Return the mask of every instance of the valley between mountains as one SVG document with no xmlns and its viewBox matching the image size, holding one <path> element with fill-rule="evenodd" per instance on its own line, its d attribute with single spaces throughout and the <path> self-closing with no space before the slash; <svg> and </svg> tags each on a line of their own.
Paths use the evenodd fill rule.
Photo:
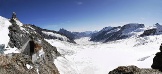
<svg viewBox="0 0 162 74">
<path fill-rule="evenodd" d="M 159 51 L 159 45 L 162 40 L 160 39 L 162 36 L 158 35 L 160 36 L 152 36 L 144 38 L 132 38 L 115 41 L 106 43 L 94 42 L 90 42 L 88 37 L 83 38 L 74 40 L 79 44 L 70 44 L 66 42 L 62 41 L 54 40 L 46 40 L 50 43 L 58 48 L 58 51 L 63 55 L 55 60 L 55 63 L 59 70 L 61 74 L 67 74 L 65 73 L 72 74 L 106 74 L 110 71 L 118 67 L 119 66 L 123 66 L 134 65 L 140 68 L 151 68 L 151 66 L 153 62 L 153 58 L 155 55 L 155 53 Z M 142 43 L 144 39 L 146 43 Z"/>
</svg>

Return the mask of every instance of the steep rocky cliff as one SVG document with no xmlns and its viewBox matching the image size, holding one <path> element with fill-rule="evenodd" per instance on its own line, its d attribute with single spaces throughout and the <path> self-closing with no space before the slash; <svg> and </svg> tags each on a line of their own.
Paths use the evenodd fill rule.
<svg viewBox="0 0 162 74">
<path fill-rule="evenodd" d="M 2 52 L 0 56 L 0 73 L 5 74 L 59 74 L 58 70 L 55 65 L 54 62 L 54 60 L 61 54 L 57 51 L 56 47 L 53 47 L 52 45 L 45 41 L 43 36 L 38 33 L 35 29 L 28 25 L 23 25 L 16 17 L 16 13 L 15 15 L 14 13 L 12 18 L 8 20 L 7 19 L 4 21 L 8 21 L 12 24 L 8 27 L 9 33 L 8 32 L 9 40 L 8 45 L 6 45 L 2 46 L 1 52 Z M 3 53 L 6 51 L 14 51 L 12 50 L 16 49 L 17 53 L 13 52 Z M 32 40 L 33 44 L 30 43 Z M 34 50 L 31 50 L 32 49 Z"/>
</svg>

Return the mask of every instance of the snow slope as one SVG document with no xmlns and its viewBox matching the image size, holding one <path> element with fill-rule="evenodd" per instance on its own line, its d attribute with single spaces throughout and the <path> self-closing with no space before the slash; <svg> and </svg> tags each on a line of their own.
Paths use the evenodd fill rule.
<svg viewBox="0 0 162 74">
<path fill-rule="evenodd" d="M 106 74 L 110 71 L 114 69 L 119 66 L 134 65 L 135 65 L 141 68 L 151 68 L 151 66 L 153 58 L 158 50 L 159 52 L 159 47 L 162 41 L 162 35 L 154 35 L 156 36 L 151 36 L 143 37 L 139 38 L 133 37 L 126 39 L 116 41 L 105 43 L 97 43 L 88 41 L 89 39 L 88 37 L 75 40 L 78 44 L 71 44 L 67 42 L 56 40 L 46 40 L 54 46 L 56 46 L 58 50 L 63 56 L 60 57 L 55 60 L 54 62 L 58 68 L 61 74 Z"/>
<path fill-rule="evenodd" d="M 8 29 L 9 26 L 13 25 L 9 22 L 9 19 L 5 18 L 4 17 L 0 16 L 0 34 L 1 36 L 0 36 L 0 45 L 5 45 L 4 49 L 0 49 L 1 52 L 5 54 L 9 54 L 9 53 L 20 53 L 20 51 L 17 50 L 17 48 L 14 47 L 14 48 L 10 48 L 10 47 L 8 47 L 8 43 L 10 39 L 10 37 L 8 35 L 9 34 L 9 29 Z M 15 21 L 21 24 L 19 21 Z M 4 50 L 4 49 L 6 49 Z"/>
<path fill-rule="evenodd" d="M 8 44 L 9 40 L 10 39 L 8 35 L 9 34 L 9 30 L 8 27 L 12 24 L 8 21 L 10 20 L 0 16 L 0 36 L 1 34 L 0 39 L 0 44 L 5 44 L 5 48 Z"/>
<path fill-rule="evenodd" d="M 56 33 L 43 31 L 41 32 L 50 36 L 51 35 L 52 36 L 56 36 L 54 37 L 60 38 L 65 41 L 66 41 L 70 40 L 66 37 Z"/>
</svg>

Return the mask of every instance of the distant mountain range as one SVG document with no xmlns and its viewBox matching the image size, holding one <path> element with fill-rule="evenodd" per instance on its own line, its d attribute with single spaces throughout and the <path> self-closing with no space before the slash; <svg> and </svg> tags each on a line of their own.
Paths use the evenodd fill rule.
<svg viewBox="0 0 162 74">
<path fill-rule="evenodd" d="M 132 23 L 128 24 L 127 24 L 123 26 L 113 27 L 106 27 L 102 29 L 102 30 L 97 33 L 94 33 L 91 37 L 91 41 L 98 41 L 105 42 L 112 41 L 116 40 L 123 39 L 130 37 L 133 35 L 134 35 L 133 32 L 139 30 L 140 28 L 144 28 L 144 24 Z"/>
<path fill-rule="evenodd" d="M 64 35 L 65 35 L 71 39 L 78 39 L 82 37 L 91 37 L 93 33 L 96 33 L 98 31 L 92 31 L 78 32 L 72 32 L 62 28 L 62 30 L 61 28 L 58 32 Z"/>
<path fill-rule="evenodd" d="M 151 35 L 155 35 L 162 34 L 162 26 L 160 24 L 156 23 L 154 26 L 150 27 L 145 27 L 145 25 L 143 24 L 134 23 L 131 23 L 127 24 L 123 25 L 125 26 L 112 27 L 108 26 L 110 27 L 106 27 L 99 31 L 94 31 L 78 32 L 72 32 L 65 29 L 63 29 L 63 28 L 58 31 L 59 33 L 64 35 L 71 39 L 71 40 L 78 39 L 84 37 L 90 37 L 90 41 L 101 42 L 106 42 L 113 41 L 117 40 L 124 39 L 131 37 L 142 37 Z"/>
</svg>

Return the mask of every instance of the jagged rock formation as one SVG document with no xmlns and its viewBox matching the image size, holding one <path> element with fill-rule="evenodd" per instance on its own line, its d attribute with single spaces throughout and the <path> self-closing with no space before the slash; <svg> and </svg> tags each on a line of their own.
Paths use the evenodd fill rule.
<svg viewBox="0 0 162 74">
<path fill-rule="evenodd" d="M 61 28 L 58 32 L 65 35 L 71 39 L 73 39 L 74 41 L 75 37 L 75 33 L 74 35 L 73 33 L 62 28 L 62 30 Z"/>
<path fill-rule="evenodd" d="M 91 40 L 89 41 L 99 41 L 103 42 L 114 41 L 115 40 L 124 39 L 132 36 L 131 32 L 132 32 L 140 28 L 144 28 L 144 24 L 132 23 L 128 24 L 127 24 L 121 27 L 120 26 L 118 27 L 110 27 L 104 28 L 100 31 L 99 32 L 94 34 L 91 36 Z"/>
<path fill-rule="evenodd" d="M 156 33 L 156 29 L 154 27 L 153 29 L 145 30 L 144 33 L 139 36 L 142 37 L 151 35 L 155 35 Z"/>
<path fill-rule="evenodd" d="M 0 44 L 0 54 L 4 54 L 3 53 L 5 46 L 4 44 Z"/>
<path fill-rule="evenodd" d="M 109 29 L 104 28 L 100 31 L 97 33 L 92 34 L 90 41 L 102 41 L 103 42 L 107 40 L 108 39 L 114 39 L 115 33 L 118 33 L 116 32 L 122 27 L 118 26 L 120 27 L 107 28 Z M 116 34 L 116 35 L 117 35 L 118 34 Z M 113 37 L 113 35 L 114 35 L 114 36 Z"/>
<path fill-rule="evenodd" d="M 9 46 L 13 48 L 14 47 L 18 48 L 18 49 L 22 48 L 20 47 L 24 45 L 22 44 L 25 44 L 26 41 L 29 40 L 30 33 L 25 32 L 27 31 L 21 30 L 22 28 L 20 30 L 20 26 L 18 25 L 17 24 L 15 20 L 16 19 L 12 19 L 9 21 L 13 24 L 9 27 L 9 38 L 10 36 Z M 32 32 L 32 31 L 31 30 L 31 32 Z"/>
<path fill-rule="evenodd" d="M 154 69 L 147 69 L 143 68 L 141 69 L 135 66 L 119 66 L 119 67 L 109 72 L 108 74 L 162 74 L 162 72 L 159 71 Z"/>
<path fill-rule="evenodd" d="M 17 18 L 16 15 L 15 11 L 14 13 L 13 11 L 12 18 L 13 19 Z"/>
<path fill-rule="evenodd" d="M 156 33 L 157 35 L 162 34 L 162 25 L 161 25 L 158 23 L 155 24 L 156 28 Z"/>
<path fill-rule="evenodd" d="M 12 53 L 4 55 L 0 55 L 0 73 L 5 74 L 40 74 L 59 74 L 58 70 L 55 65 L 54 63 L 54 59 L 56 59 L 61 54 L 57 51 L 56 47 L 53 47 L 52 45 L 45 41 L 43 36 L 38 33 L 32 28 L 27 25 L 23 25 L 18 19 L 14 19 L 16 18 L 14 14 L 13 13 L 12 19 L 11 17 L 10 21 L 12 25 L 7 29 L 9 29 L 9 33 L 8 35 L 10 38 L 9 42 L 7 47 L 10 48 L 16 48 L 21 52 L 19 53 Z M 29 42 L 31 37 L 32 38 L 34 43 L 33 44 L 34 48 L 33 46 L 34 51 L 32 53 L 30 47 L 31 46 L 27 46 L 30 44 L 30 41 L 28 45 L 28 40 Z M 29 67 L 29 65 L 33 68 L 27 68 L 27 64 Z M 26 54 L 29 50 L 30 53 L 28 55 L 28 53 Z"/>
<path fill-rule="evenodd" d="M 162 43 L 160 46 L 160 52 L 157 52 L 155 57 L 153 59 L 153 63 L 151 67 L 154 69 L 158 69 L 158 70 L 162 71 Z"/>
<path fill-rule="evenodd" d="M 161 25 L 158 23 L 156 23 L 154 27 L 155 28 L 148 29 L 143 32 L 140 36 L 141 37 L 152 35 L 158 35 L 162 34 L 162 25 Z"/>
<path fill-rule="evenodd" d="M 26 65 L 29 65 L 34 67 L 34 65 L 31 60 L 29 56 L 28 55 L 20 54 L 22 53 L 19 54 L 15 53 L 17 54 L 2 55 L 0 57 L 0 73 L 3 74 L 37 74 L 36 69 L 35 68 L 29 69 L 27 69 Z"/>
</svg>

